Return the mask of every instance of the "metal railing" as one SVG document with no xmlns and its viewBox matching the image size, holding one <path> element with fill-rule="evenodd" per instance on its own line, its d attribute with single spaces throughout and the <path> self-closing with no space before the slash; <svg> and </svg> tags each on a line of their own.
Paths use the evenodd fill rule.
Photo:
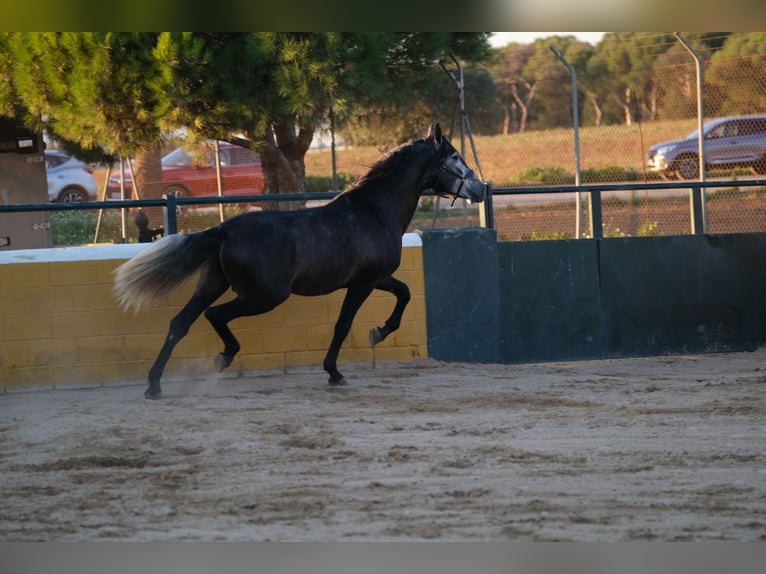
<svg viewBox="0 0 766 574">
<path fill-rule="evenodd" d="M 579 193 L 589 193 L 588 210 L 590 229 L 590 237 L 598 239 L 603 238 L 602 192 L 639 191 L 650 192 L 674 190 L 688 190 L 689 196 L 691 230 L 693 234 L 707 234 L 707 225 L 706 190 L 710 188 L 753 187 L 766 187 L 766 179 L 750 179 L 746 180 L 695 181 L 639 183 L 598 184 L 520 187 L 492 189 L 489 201 L 485 202 L 486 217 L 488 222 L 494 222 L 494 198 L 500 196 L 552 194 L 569 194 L 573 196 Z"/>
<path fill-rule="evenodd" d="M 629 192 L 633 191 L 652 192 L 675 190 L 688 190 L 689 197 L 691 233 L 702 234 L 707 233 L 706 216 L 706 190 L 720 188 L 766 187 L 766 179 L 698 181 L 639 183 L 594 184 L 551 186 L 510 187 L 493 189 L 490 184 L 485 200 L 481 206 L 486 227 L 494 228 L 494 205 L 498 197 L 522 195 L 556 195 L 586 193 L 590 196 L 587 204 L 590 232 L 588 237 L 597 239 L 604 238 L 601 194 L 611 192 Z M 198 206 L 230 204 L 330 200 L 339 195 L 334 192 L 294 193 L 296 194 L 193 197 L 175 197 L 172 193 L 157 199 L 94 201 L 74 203 L 48 203 L 0 205 L 0 213 L 90 210 L 109 210 L 154 207 L 163 208 L 165 234 L 173 234 L 178 232 L 177 209 L 183 206 Z"/>
</svg>

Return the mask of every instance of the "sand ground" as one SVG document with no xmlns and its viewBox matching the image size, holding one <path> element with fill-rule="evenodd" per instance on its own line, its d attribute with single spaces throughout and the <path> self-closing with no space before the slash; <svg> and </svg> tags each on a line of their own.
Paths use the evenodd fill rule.
<svg viewBox="0 0 766 574">
<path fill-rule="evenodd" d="M 174 377 L 164 381 L 162 401 L 144 400 L 142 384 L 128 382 L 106 386 L 13 392 L 0 395 L 0 541 L 331 540 L 525 540 L 623 541 L 644 540 L 766 540 L 766 348 L 756 352 L 516 365 L 446 363 L 429 360 L 401 363 L 340 365 L 350 386 L 331 389 L 319 368 Z"/>
</svg>

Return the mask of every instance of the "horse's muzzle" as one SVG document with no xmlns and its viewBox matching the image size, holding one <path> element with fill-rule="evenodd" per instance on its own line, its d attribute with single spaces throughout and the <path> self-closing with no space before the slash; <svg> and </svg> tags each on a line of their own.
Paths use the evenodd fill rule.
<svg viewBox="0 0 766 574">
<path fill-rule="evenodd" d="M 479 179 L 475 177 L 471 177 L 463 180 L 456 196 L 467 200 L 471 203 L 481 203 L 484 199 L 488 189 L 489 184 L 483 182 Z"/>
</svg>

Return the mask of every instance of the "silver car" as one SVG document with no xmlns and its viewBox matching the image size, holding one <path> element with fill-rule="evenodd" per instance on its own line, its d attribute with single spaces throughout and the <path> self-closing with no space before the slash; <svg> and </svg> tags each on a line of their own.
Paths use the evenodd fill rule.
<svg viewBox="0 0 766 574">
<path fill-rule="evenodd" d="M 703 126 L 705 159 L 706 169 L 742 167 L 750 168 L 759 174 L 766 174 L 766 115 L 753 115 L 749 116 L 735 116 L 719 118 L 709 121 Z M 655 172 L 665 179 L 693 179 L 699 177 L 698 134 L 696 129 L 684 139 L 662 142 L 651 147 L 647 161 L 647 170 Z"/>
<path fill-rule="evenodd" d="M 45 150 L 44 154 L 45 158 L 49 201 L 54 202 L 72 202 L 93 201 L 97 199 L 98 185 L 93 175 L 94 170 L 91 166 L 79 160 L 60 150 Z"/>
</svg>

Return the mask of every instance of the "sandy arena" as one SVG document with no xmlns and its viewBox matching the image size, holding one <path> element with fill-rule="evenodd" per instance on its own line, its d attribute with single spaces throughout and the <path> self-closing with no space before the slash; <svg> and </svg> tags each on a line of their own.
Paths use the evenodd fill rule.
<svg viewBox="0 0 766 574">
<path fill-rule="evenodd" d="M 349 387 L 329 388 L 321 368 L 297 368 L 284 372 L 253 372 L 166 379 L 162 401 L 144 400 L 142 383 L 0 394 L 0 541 L 333 540 L 571 540 L 576 541 L 703 540 L 766 541 L 766 347 L 755 352 L 519 365 L 444 363 L 428 360 L 400 363 L 342 365 Z"/>
</svg>

